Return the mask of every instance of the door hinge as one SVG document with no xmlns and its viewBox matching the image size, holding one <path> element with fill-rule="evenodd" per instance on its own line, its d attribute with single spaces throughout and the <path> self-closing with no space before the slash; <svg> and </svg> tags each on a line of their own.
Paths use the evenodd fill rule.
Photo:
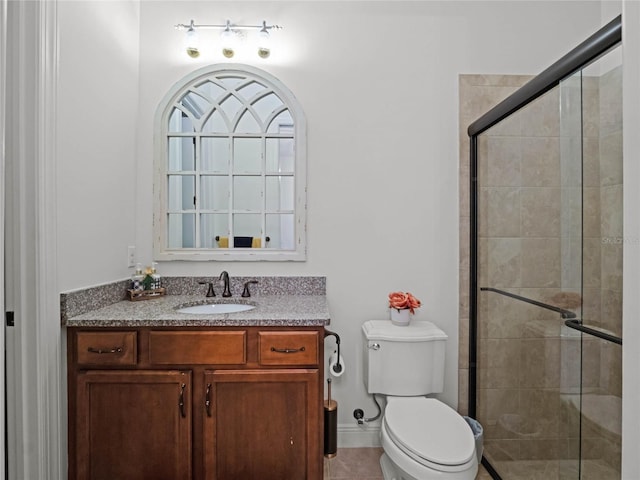
<svg viewBox="0 0 640 480">
<path fill-rule="evenodd" d="M 5 311 L 6 322 L 6 326 L 10 327 L 14 327 L 15 326 L 14 313 L 13 311 L 7 311 L 6 313 Z"/>
</svg>

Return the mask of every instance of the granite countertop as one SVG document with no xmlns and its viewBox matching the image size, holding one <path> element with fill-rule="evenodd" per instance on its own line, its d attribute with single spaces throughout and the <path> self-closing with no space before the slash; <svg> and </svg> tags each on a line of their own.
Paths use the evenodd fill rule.
<svg viewBox="0 0 640 480">
<path fill-rule="evenodd" d="M 158 298 L 140 301 L 120 301 L 64 319 L 63 325 L 69 327 L 142 327 L 147 326 L 180 327 L 203 326 L 324 326 L 330 324 L 330 318 L 326 295 L 259 295 L 248 298 L 235 297 L 229 298 L 207 298 L 201 295 L 168 295 Z M 254 309 L 242 312 L 219 314 L 179 314 L 176 309 L 186 305 L 205 304 L 208 303 L 243 303 L 255 305 Z"/>
</svg>

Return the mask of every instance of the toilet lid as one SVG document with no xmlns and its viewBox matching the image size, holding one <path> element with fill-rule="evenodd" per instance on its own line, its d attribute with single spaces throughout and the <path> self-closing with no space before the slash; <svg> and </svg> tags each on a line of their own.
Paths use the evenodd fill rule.
<svg viewBox="0 0 640 480">
<path fill-rule="evenodd" d="M 446 466 L 463 465 L 470 461 L 475 454 L 475 441 L 472 430 L 462 416 L 445 404 L 436 399 L 423 397 L 389 398 L 384 417 L 385 423 L 390 436 L 396 445 L 412 457 L 422 459 L 429 463 Z"/>
</svg>

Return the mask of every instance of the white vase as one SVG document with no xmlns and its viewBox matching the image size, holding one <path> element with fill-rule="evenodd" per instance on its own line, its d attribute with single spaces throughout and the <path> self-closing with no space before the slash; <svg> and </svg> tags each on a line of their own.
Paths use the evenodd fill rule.
<svg viewBox="0 0 640 480">
<path fill-rule="evenodd" d="M 402 326 L 406 326 L 410 324 L 411 318 L 410 309 L 402 309 L 390 308 L 391 322 L 395 325 Z"/>
</svg>

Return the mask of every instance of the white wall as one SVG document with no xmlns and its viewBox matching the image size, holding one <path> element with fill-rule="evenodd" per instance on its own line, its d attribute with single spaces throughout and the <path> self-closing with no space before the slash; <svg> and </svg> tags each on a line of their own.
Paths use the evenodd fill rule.
<svg viewBox="0 0 640 480">
<path fill-rule="evenodd" d="M 333 393 L 339 404 L 339 424 L 353 425 L 352 410 L 360 406 L 368 416 L 374 413 L 373 403 L 364 391 L 361 375 L 360 326 L 367 319 L 388 317 L 386 295 L 393 290 L 411 291 L 424 302 L 415 319 L 434 321 L 448 333 L 446 385 L 442 398 L 453 406 L 457 401 L 458 237 L 458 73 L 535 74 L 566 53 L 601 25 L 599 2 L 397 2 L 393 1 L 353 2 L 264 2 L 143 1 L 140 5 L 139 85 L 130 85 L 112 71 L 124 68 L 135 82 L 135 40 L 125 50 L 113 44 L 111 11 L 101 2 L 71 2 L 62 7 L 61 96 L 76 107 L 89 104 L 72 92 L 94 90 L 79 78 L 97 71 L 95 89 L 104 93 L 99 111 L 87 111 L 82 124 L 60 131 L 61 152 L 60 286 L 69 289 L 125 277 L 132 273 L 125 266 L 127 244 L 135 241 L 140 262 L 151 262 L 152 212 L 153 117 L 157 103 L 174 83 L 194 69 L 223 59 L 218 54 L 193 61 L 181 53 L 182 35 L 172 27 L 179 22 L 219 23 L 228 18 L 237 23 L 274 22 L 286 27 L 273 35 L 275 46 L 270 60 L 238 58 L 278 77 L 294 92 L 305 110 L 308 123 L 308 261 L 303 263 L 176 263 L 160 265 L 161 274 L 216 275 L 225 268 L 233 275 L 326 275 L 333 329 L 341 335 L 347 372 L 333 384 Z M 85 11 L 96 20 L 89 26 L 71 25 Z M 79 42 L 95 46 L 94 56 L 84 56 Z M 70 122 L 74 113 L 67 107 L 63 117 Z M 133 123 L 136 93 L 138 117 Z M 121 115 L 120 105 L 133 113 Z M 135 167 L 136 183 L 128 177 Z M 103 130 L 90 129 L 98 121 Z M 129 216 L 135 203 L 135 218 Z M 106 15 L 109 23 L 98 20 Z"/>
<path fill-rule="evenodd" d="M 138 67 L 139 5 L 137 1 L 63 1 L 58 2 L 59 51 L 57 108 L 58 160 L 58 246 L 59 286 L 62 291 L 111 281 L 128 276 L 126 258 L 128 245 L 135 245 L 135 227 L 136 149 L 138 121 Z"/>
</svg>

